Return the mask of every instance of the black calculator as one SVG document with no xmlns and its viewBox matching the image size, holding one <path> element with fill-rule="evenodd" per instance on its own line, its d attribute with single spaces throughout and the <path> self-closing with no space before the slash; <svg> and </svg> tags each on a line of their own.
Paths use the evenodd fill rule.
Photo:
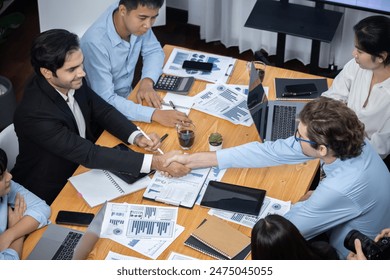
<svg viewBox="0 0 390 280">
<path fill-rule="evenodd" d="M 188 94 L 188 93 L 192 86 L 194 82 L 194 77 L 181 77 L 172 75 L 168 75 L 162 74 L 159 78 L 157 82 L 154 87 L 154 89 L 159 90 L 167 91 L 179 94 L 183 94 L 184 95 Z"/>
</svg>

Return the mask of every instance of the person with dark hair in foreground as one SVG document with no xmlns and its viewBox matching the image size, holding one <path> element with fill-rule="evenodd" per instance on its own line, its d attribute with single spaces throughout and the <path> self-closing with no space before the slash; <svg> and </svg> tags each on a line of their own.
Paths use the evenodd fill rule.
<svg viewBox="0 0 390 280">
<path fill-rule="evenodd" d="M 338 255 L 335 249 L 331 247 L 328 243 L 319 241 L 310 243 L 304 238 L 296 227 L 288 220 L 282 216 L 278 215 L 269 215 L 264 218 L 260 219 L 255 225 L 252 230 L 251 237 L 251 254 L 253 260 L 335 260 L 339 259 Z"/>
<path fill-rule="evenodd" d="M 27 235 L 37 229 L 48 224 L 51 211 L 49 206 L 42 200 L 22 186 L 12 180 L 12 176 L 7 169 L 7 155 L 0 147 L 0 260 L 17 260 L 21 258 L 24 240 Z"/>
<path fill-rule="evenodd" d="M 97 140 L 96 127 L 103 128 L 126 144 L 134 144 L 153 152 L 161 146 L 160 137 L 154 133 L 149 134 L 148 138 L 138 131 L 136 126 L 117 110 L 101 98 L 87 86 L 84 79 L 85 75 L 83 68 L 83 54 L 80 48 L 77 35 L 61 29 L 54 29 L 43 32 L 34 40 L 31 52 L 31 61 L 36 74 L 28 84 L 20 104 L 16 110 L 14 117 L 15 130 L 19 140 L 19 154 L 12 172 L 16 181 L 26 186 L 50 205 L 63 187 L 69 178 L 80 164 L 88 168 L 102 169 L 126 173 L 137 177 L 140 172 L 148 173 L 152 170 L 161 170 L 173 176 L 183 176 L 190 170 L 179 163 L 164 167 L 163 162 L 172 152 L 162 155 L 131 152 L 100 146 L 93 143 Z"/>
<path fill-rule="evenodd" d="M 253 142 L 215 152 L 206 152 L 190 154 L 176 155 L 169 159 L 166 164 L 175 161 L 179 162 L 190 168 L 217 166 L 221 169 L 228 168 L 255 168 L 288 164 L 302 163 L 311 159 L 319 158 L 326 176 L 319 183 L 315 191 L 305 194 L 284 216 L 294 224 L 305 238 L 309 240 L 320 235 L 326 235 L 329 239 L 330 245 L 336 249 L 340 257 L 344 259 L 348 256 L 348 251 L 343 244 L 344 238 L 350 230 L 355 229 L 372 238 L 382 229 L 390 225 L 390 175 L 384 163 L 372 146 L 365 138 L 364 125 L 359 120 L 355 113 L 342 102 L 325 97 L 320 97 L 307 103 L 299 115 L 300 122 L 294 136 L 288 138 L 265 142 Z"/>
</svg>

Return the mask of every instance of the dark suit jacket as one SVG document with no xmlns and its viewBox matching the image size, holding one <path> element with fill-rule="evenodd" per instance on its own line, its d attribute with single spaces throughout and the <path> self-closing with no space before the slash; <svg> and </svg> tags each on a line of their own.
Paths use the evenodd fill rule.
<svg viewBox="0 0 390 280">
<path fill-rule="evenodd" d="M 80 137 L 75 119 L 69 107 L 63 97 L 42 77 L 35 76 L 28 84 L 25 90 L 23 98 L 15 112 L 14 119 L 15 130 L 19 140 L 19 154 L 12 172 L 14 180 L 21 184 L 50 204 L 56 197 L 75 170 L 80 164 L 88 168 L 94 168 L 125 172 L 137 176 L 141 168 L 144 156 L 140 153 L 123 151 L 99 146 L 94 144 L 96 138 L 93 134 L 93 128 L 99 126 L 126 143 L 131 133 L 136 130 L 136 126 L 128 120 L 118 111 L 98 96 L 93 90 L 89 88 L 84 80 L 82 87 L 76 91 L 74 96 L 77 101 L 85 119 L 86 127 L 86 139 Z"/>
</svg>

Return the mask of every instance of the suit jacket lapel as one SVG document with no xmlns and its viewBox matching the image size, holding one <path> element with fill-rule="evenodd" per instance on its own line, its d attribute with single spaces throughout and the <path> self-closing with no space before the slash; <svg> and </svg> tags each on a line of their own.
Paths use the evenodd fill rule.
<svg viewBox="0 0 390 280">
<path fill-rule="evenodd" d="M 73 124 L 73 130 L 78 134 L 80 133 L 79 132 L 77 124 L 73 114 L 65 100 L 63 99 L 53 86 L 48 83 L 45 78 L 41 77 L 37 77 L 39 86 L 42 90 L 43 93 L 47 95 L 62 112 L 64 112 L 66 118 L 70 124 Z"/>
</svg>

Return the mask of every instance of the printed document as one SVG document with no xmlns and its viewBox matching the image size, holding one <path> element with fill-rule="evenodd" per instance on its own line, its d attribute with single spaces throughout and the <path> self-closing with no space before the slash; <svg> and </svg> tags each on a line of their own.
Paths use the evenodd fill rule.
<svg viewBox="0 0 390 280">
<path fill-rule="evenodd" d="M 174 239 L 174 232 L 177 219 L 178 209 L 175 207 L 165 207 L 139 204 L 117 203 L 108 203 L 105 214 L 102 227 L 101 237 L 110 238 L 114 236 L 119 238 L 156 239 Z"/>
<path fill-rule="evenodd" d="M 253 124 L 252 118 L 247 106 L 247 97 L 245 94 L 226 84 L 214 84 L 198 94 L 194 98 L 195 105 L 192 107 L 197 110 L 229 121 L 235 124 L 240 124 L 245 126 L 249 126 Z"/>
<path fill-rule="evenodd" d="M 232 72 L 236 61 L 234 58 L 196 51 L 184 50 L 185 49 L 174 48 L 162 71 L 166 74 L 179 76 L 184 77 L 188 76 L 192 76 L 196 79 L 202 80 L 215 83 L 218 82 L 222 83 L 226 83 Z M 189 60 L 193 61 L 213 63 L 213 67 L 211 72 L 206 72 L 197 70 L 183 69 L 182 65 L 185 60 Z"/>
<path fill-rule="evenodd" d="M 211 168 L 203 168 L 201 169 L 194 169 L 189 173 L 183 177 L 175 178 L 169 178 L 164 176 L 159 173 L 156 173 L 147 187 L 144 193 L 144 198 L 152 199 L 161 202 L 173 205 L 179 206 L 183 206 L 188 208 L 192 208 L 208 175 Z"/>
<path fill-rule="evenodd" d="M 271 214 L 277 214 L 282 216 L 290 210 L 291 206 L 291 201 L 284 201 L 273 198 L 266 196 L 263 203 L 260 213 L 258 217 L 237 213 L 226 211 L 215 209 L 210 209 L 208 213 L 210 214 L 226 220 L 232 222 L 248 227 L 253 228 L 257 221 Z"/>
</svg>

